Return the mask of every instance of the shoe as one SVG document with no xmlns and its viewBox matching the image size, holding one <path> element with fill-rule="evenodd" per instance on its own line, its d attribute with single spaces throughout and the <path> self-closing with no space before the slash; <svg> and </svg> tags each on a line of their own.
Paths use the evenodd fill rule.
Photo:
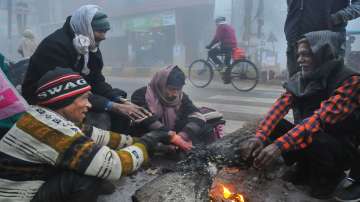
<svg viewBox="0 0 360 202">
<path fill-rule="evenodd" d="M 349 178 L 345 178 L 340 184 L 340 185 L 337 189 L 334 194 L 334 198 L 336 201 L 347 202 L 356 202 L 360 201 L 360 182 L 354 181 L 353 179 Z"/>
<path fill-rule="evenodd" d="M 224 73 L 222 73 L 222 79 L 224 84 L 230 84 L 231 83 L 230 70 L 229 72 L 228 68 L 226 68 Z"/>
<path fill-rule="evenodd" d="M 325 200 L 332 198 L 333 195 L 335 191 L 340 183 L 345 177 L 346 176 L 345 173 L 342 173 L 336 177 L 332 176 L 333 177 L 327 177 L 321 176 L 323 177 L 318 177 L 317 179 L 313 179 L 313 182 L 310 187 L 311 187 L 310 194 L 313 197 L 318 199 Z"/>
</svg>

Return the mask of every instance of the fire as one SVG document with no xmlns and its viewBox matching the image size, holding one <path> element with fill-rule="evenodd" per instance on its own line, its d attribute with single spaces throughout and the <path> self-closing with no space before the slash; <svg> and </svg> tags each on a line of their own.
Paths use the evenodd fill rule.
<svg viewBox="0 0 360 202">
<path fill-rule="evenodd" d="M 227 199 L 231 202 L 245 202 L 243 195 L 239 194 L 234 194 L 227 188 L 223 185 L 222 184 L 223 188 L 223 195 L 224 199 Z"/>
<path fill-rule="evenodd" d="M 229 189 L 224 186 L 223 187 L 223 195 L 225 199 L 229 199 L 233 194 L 231 193 Z"/>
</svg>

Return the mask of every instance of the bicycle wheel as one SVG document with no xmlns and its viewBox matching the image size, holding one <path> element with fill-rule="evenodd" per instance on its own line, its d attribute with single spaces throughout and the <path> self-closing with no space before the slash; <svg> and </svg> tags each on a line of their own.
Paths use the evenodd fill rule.
<svg viewBox="0 0 360 202">
<path fill-rule="evenodd" d="M 250 61 L 246 59 L 242 59 L 234 62 L 231 68 L 231 82 L 234 88 L 238 90 L 239 91 L 249 91 L 256 87 L 259 78 L 258 71 L 258 70 L 255 64 Z"/>
<path fill-rule="evenodd" d="M 200 88 L 203 88 L 210 84 L 211 80 L 213 79 L 213 75 L 214 73 L 212 67 L 207 61 L 200 59 L 201 60 L 197 60 L 192 63 L 189 68 L 189 79 L 193 86 Z"/>
</svg>

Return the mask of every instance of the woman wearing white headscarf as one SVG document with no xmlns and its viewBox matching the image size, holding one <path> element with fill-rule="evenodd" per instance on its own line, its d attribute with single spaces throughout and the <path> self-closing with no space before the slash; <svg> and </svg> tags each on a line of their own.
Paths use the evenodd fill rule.
<svg viewBox="0 0 360 202">
<path fill-rule="evenodd" d="M 99 47 L 99 43 L 105 39 L 106 32 L 111 28 L 106 14 L 100 11 L 99 7 L 95 5 L 86 5 L 81 7 L 68 17 L 63 27 L 57 30 L 42 41 L 32 57 L 30 59 L 29 67 L 22 86 L 22 91 L 25 98 L 31 103 L 35 103 L 35 87 L 37 82 L 42 75 L 58 66 L 66 68 L 70 68 L 82 75 L 92 87 L 93 96 L 89 99 L 93 107 L 93 112 L 102 113 L 93 117 L 107 117 L 109 113 L 111 117 L 111 122 L 116 122 L 122 124 L 116 124 L 110 129 L 120 132 L 124 132 L 128 127 L 130 119 L 138 120 L 146 117 L 147 114 L 139 107 L 128 102 L 122 102 L 127 95 L 127 93 L 119 89 L 112 88 L 106 81 L 102 73 L 103 61 Z M 108 123 L 103 123 L 103 125 L 96 125 L 101 128 L 108 129 Z M 93 121 L 93 124 L 100 123 L 101 121 Z"/>
<path fill-rule="evenodd" d="M 30 57 L 35 51 L 38 45 L 35 39 L 35 35 L 33 33 L 30 29 L 26 29 L 23 33 L 23 37 L 18 49 L 19 54 L 23 57 L 26 58 Z"/>
</svg>

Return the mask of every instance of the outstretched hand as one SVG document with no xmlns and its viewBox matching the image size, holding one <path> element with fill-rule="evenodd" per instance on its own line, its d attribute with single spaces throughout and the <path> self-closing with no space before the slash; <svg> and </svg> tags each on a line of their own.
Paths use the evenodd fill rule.
<svg viewBox="0 0 360 202">
<path fill-rule="evenodd" d="M 261 169 L 266 167 L 267 166 L 277 158 L 281 155 L 281 151 L 275 144 L 271 144 L 269 145 L 263 149 L 261 151 L 259 155 L 257 155 L 254 161 L 253 166 L 258 169 Z"/>
<path fill-rule="evenodd" d="M 152 115 L 152 114 L 142 107 L 141 107 L 130 102 L 127 102 L 122 104 L 116 103 L 114 103 L 112 110 L 117 113 L 120 113 L 128 117 L 132 120 L 136 122 L 140 122 Z"/>
<path fill-rule="evenodd" d="M 255 137 L 251 137 L 251 138 L 246 141 L 247 142 L 242 143 L 243 145 L 240 150 L 240 154 L 243 160 L 248 160 L 248 159 L 257 157 L 260 152 L 263 148 L 264 146 L 262 142 L 259 138 Z"/>
</svg>

